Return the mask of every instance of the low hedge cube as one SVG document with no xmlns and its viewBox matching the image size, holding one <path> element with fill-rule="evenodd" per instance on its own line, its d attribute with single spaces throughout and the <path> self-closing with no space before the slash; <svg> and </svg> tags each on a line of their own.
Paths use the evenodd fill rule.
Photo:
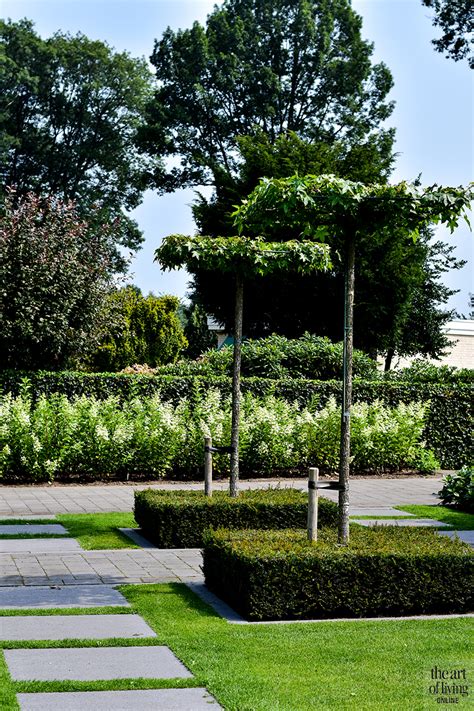
<svg viewBox="0 0 474 711">
<path fill-rule="evenodd" d="M 433 530 L 395 527 L 377 527 L 367 530 L 352 525 L 350 545 L 338 546 L 336 532 L 330 529 L 322 530 L 317 543 L 307 542 L 306 531 L 232 531 L 221 529 L 206 533 L 203 553 L 205 582 L 208 588 L 248 620 L 276 620 L 366 617 L 471 612 L 473 608 L 474 578 L 474 553 L 468 545 L 436 534 Z"/>
<path fill-rule="evenodd" d="M 258 529 L 281 529 L 307 526 L 307 495 L 300 491 L 289 489 L 271 489 L 241 492 L 238 497 L 232 499 L 227 492 L 215 491 L 211 497 L 207 497 L 201 492 L 191 491 L 165 492 L 148 489 L 136 492 L 134 511 L 136 521 L 147 538 L 161 548 L 172 548 L 201 547 L 203 543 L 203 535 L 206 529 L 223 527 L 237 529 L 249 528 Z M 336 526 L 338 506 L 325 498 L 319 498 L 319 526 Z"/>
</svg>

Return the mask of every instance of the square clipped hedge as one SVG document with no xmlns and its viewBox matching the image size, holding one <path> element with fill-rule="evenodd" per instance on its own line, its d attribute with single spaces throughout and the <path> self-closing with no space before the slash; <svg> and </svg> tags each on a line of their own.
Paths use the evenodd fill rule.
<svg viewBox="0 0 474 711">
<path fill-rule="evenodd" d="M 248 620 L 318 619 L 336 617 L 359 617 L 471 612 L 473 608 L 474 578 L 474 553 L 467 544 L 438 535 L 433 530 L 382 526 L 370 528 L 352 526 L 350 544 L 346 547 L 337 545 L 337 532 L 329 529 L 320 532 L 318 543 L 307 542 L 305 531 L 231 531 L 222 529 L 206 532 L 203 556 L 205 581 L 208 588 Z"/>
<path fill-rule="evenodd" d="M 229 528 L 280 529 L 306 526 L 307 516 L 307 494 L 293 489 L 270 489 L 241 492 L 237 498 L 231 498 L 227 492 L 215 491 L 211 498 L 205 496 L 203 492 L 191 491 L 182 491 L 172 492 L 147 489 L 142 491 L 135 492 L 135 519 L 147 538 L 161 548 L 201 547 L 203 543 L 203 534 L 206 529 L 224 527 Z M 319 498 L 319 526 L 336 526 L 338 506 L 327 499 Z"/>
</svg>

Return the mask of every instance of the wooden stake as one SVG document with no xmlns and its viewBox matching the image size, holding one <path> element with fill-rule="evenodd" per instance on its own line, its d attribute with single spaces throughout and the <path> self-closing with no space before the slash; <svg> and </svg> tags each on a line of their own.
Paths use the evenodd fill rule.
<svg viewBox="0 0 474 711">
<path fill-rule="evenodd" d="M 319 473 L 318 468 L 309 468 L 308 495 L 308 514 L 307 525 L 308 541 L 317 541 L 318 511 L 318 490 L 316 487 L 318 481 Z"/>
<path fill-rule="evenodd" d="M 212 445 L 212 437 L 205 437 L 204 440 L 205 445 L 204 464 L 204 485 L 205 495 L 212 498 L 212 478 L 213 474 L 212 469 L 212 453 L 211 449 Z"/>
</svg>

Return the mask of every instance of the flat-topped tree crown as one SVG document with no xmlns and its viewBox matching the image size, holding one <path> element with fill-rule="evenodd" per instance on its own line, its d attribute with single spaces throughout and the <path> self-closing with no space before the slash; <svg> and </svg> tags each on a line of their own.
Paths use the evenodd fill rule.
<svg viewBox="0 0 474 711">
<path fill-rule="evenodd" d="M 364 236 L 375 239 L 382 234 L 406 234 L 416 240 L 421 229 L 431 224 L 445 223 L 453 232 L 462 216 L 469 223 L 466 212 L 474 198 L 474 183 L 466 188 L 441 187 L 436 185 L 426 188 L 404 182 L 395 185 L 369 184 L 347 180 L 331 175 L 295 175 L 289 178 L 263 179 L 233 215 L 238 232 L 249 234 L 262 234 L 271 239 L 273 235 L 280 233 L 325 242 L 336 236 L 341 237 L 345 246 L 344 373 L 342 398 L 339 483 L 339 542 L 347 545 L 349 538 L 349 477 L 350 455 L 350 416 L 352 396 L 352 367 L 355 255 L 358 238 Z"/>
<path fill-rule="evenodd" d="M 155 260 L 165 269 L 173 269 L 182 267 L 193 268 L 200 267 L 212 271 L 237 274 L 243 277 L 258 276 L 265 276 L 275 273 L 292 271 L 303 274 L 330 269 L 331 263 L 329 246 L 317 242 L 292 240 L 285 242 L 267 242 L 262 237 L 250 238 L 243 236 L 219 237 L 176 235 L 165 237 L 162 244 L 155 252 Z"/>
<path fill-rule="evenodd" d="M 305 239 L 311 239 L 326 242 L 333 234 L 347 235 L 348 227 L 355 233 L 375 234 L 387 230 L 402 230 L 416 238 L 424 225 L 445 223 L 453 232 L 462 216 L 468 221 L 466 212 L 474 198 L 474 182 L 466 187 L 443 187 L 435 185 L 424 188 L 404 181 L 394 185 L 369 184 L 348 180 L 330 174 L 326 175 L 292 176 L 288 178 L 274 179 L 264 178 L 233 214 L 238 233 L 263 234 L 269 239 L 275 234 L 287 232 Z"/>
</svg>

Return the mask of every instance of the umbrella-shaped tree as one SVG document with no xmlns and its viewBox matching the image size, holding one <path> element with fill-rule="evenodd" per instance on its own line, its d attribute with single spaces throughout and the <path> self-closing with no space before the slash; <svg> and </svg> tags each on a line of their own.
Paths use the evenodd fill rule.
<svg viewBox="0 0 474 711">
<path fill-rule="evenodd" d="M 349 475 L 350 453 L 350 415 L 352 395 L 352 349 L 354 289 L 354 267 L 358 239 L 362 234 L 376 241 L 381 236 L 411 235 L 415 242 L 421 229 L 431 224 L 444 223 L 453 231 L 463 215 L 468 222 L 466 212 L 474 198 L 474 184 L 467 188 L 440 187 L 436 185 L 426 188 L 404 182 L 394 185 L 365 184 L 342 179 L 332 175 L 309 176 L 278 179 L 264 179 L 234 213 L 235 223 L 239 232 L 262 235 L 269 240 L 274 234 L 290 234 L 305 239 L 328 241 L 337 234 L 343 238 L 345 250 L 344 376 L 342 405 L 339 486 L 339 541 L 346 544 L 349 539 Z"/>
<path fill-rule="evenodd" d="M 266 242 L 260 236 L 252 239 L 242 236 L 212 238 L 203 236 L 170 235 L 164 239 L 162 244 L 155 254 L 155 258 L 164 269 L 204 267 L 206 270 L 227 273 L 235 280 L 235 305 L 232 404 L 231 462 L 230 467 L 230 496 L 237 496 L 239 470 L 240 379 L 244 284 L 246 276 L 264 276 L 279 272 L 295 271 L 302 274 L 328 269 L 331 265 L 328 245 L 308 240 L 290 240 L 286 242 Z"/>
</svg>

